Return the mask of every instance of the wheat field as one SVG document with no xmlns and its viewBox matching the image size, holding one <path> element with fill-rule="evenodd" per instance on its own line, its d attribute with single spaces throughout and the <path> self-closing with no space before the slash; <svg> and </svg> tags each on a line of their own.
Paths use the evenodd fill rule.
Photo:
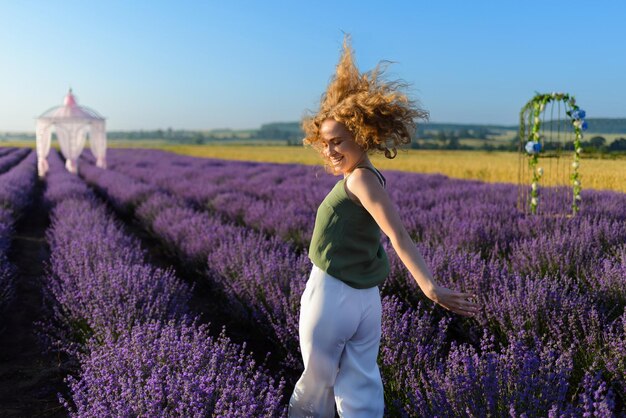
<svg viewBox="0 0 626 418">
<path fill-rule="evenodd" d="M 428 150 L 401 150 L 395 159 L 389 160 L 380 155 L 373 155 L 372 160 L 377 167 L 383 170 L 394 170 L 425 173 L 438 173 L 454 178 L 479 180 L 489 182 L 519 183 L 520 157 L 517 153 L 505 152 Z M 155 148 L 180 154 L 199 157 L 281 163 L 295 163 L 311 165 L 321 165 L 322 161 L 313 149 L 300 146 L 268 145 L 184 145 L 170 144 L 160 141 L 147 142 L 117 141 L 109 141 L 109 148 Z M 611 158 L 586 158 L 583 154 L 579 170 L 581 174 L 583 189 L 611 190 L 626 193 L 626 156 L 619 156 Z M 22 142 L 2 142 L 2 146 L 33 146 Z M 549 174 L 549 163 L 546 161 L 546 169 Z M 52 147 L 59 148 L 56 142 Z"/>
<path fill-rule="evenodd" d="M 393 161 L 376 154 L 372 159 L 375 165 L 381 169 L 428 173 L 439 173 L 450 177 L 464 179 L 474 179 L 487 182 L 496 182 L 517 183 L 519 178 L 520 160 L 520 156 L 516 153 L 505 152 L 404 150 L 399 152 Z M 312 165 L 321 164 L 321 160 L 313 149 L 296 146 L 240 146 L 218 145 L 205 146 L 183 145 L 161 145 L 161 149 L 181 154 L 202 157 L 284 163 L 298 163 Z M 585 159 L 583 155 L 579 171 L 582 177 L 583 188 L 618 191 L 626 194 L 626 159 Z M 550 168 L 546 164 L 546 172 Z"/>
</svg>

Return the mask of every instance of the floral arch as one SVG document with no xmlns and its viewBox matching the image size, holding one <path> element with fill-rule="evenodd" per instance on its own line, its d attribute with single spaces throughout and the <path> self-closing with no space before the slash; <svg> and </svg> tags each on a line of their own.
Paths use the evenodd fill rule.
<svg viewBox="0 0 626 418">
<path fill-rule="evenodd" d="M 547 94 L 536 94 L 522 109 L 520 113 L 519 135 L 520 141 L 518 208 L 533 214 L 540 213 L 549 214 L 574 215 L 579 211 L 581 202 L 581 177 L 579 171 L 583 131 L 587 129 L 586 112 L 577 106 L 574 96 L 564 93 L 549 93 Z"/>
</svg>

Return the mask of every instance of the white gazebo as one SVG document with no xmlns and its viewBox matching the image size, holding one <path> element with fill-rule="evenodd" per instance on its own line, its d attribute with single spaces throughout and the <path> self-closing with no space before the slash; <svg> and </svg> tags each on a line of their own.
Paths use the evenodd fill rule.
<svg viewBox="0 0 626 418">
<path fill-rule="evenodd" d="M 64 100 L 64 104 L 50 109 L 37 118 L 36 127 L 36 147 L 38 159 L 38 172 L 40 177 L 44 177 L 48 169 L 47 157 L 50 149 L 53 127 L 56 132 L 61 151 L 66 160 L 66 169 L 73 173 L 77 173 L 77 161 L 84 147 L 87 133 L 89 133 L 91 150 L 96 160 L 96 166 L 106 168 L 106 142 L 105 119 L 95 111 L 86 107 L 78 105 L 75 97 L 70 89 Z"/>
</svg>

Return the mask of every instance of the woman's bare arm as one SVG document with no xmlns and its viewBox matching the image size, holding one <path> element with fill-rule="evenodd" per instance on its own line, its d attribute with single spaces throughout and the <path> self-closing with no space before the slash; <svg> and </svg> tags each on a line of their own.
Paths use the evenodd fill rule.
<svg viewBox="0 0 626 418">
<path fill-rule="evenodd" d="M 456 313 L 467 316 L 472 316 L 479 311 L 479 306 L 468 299 L 474 296 L 469 293 L 457 292 L 438 285 L 435 281 L 420 252 L 406 230 L 395 207 L 374 173 L 368 170 L 357 169 L 347 178 L 346 185 L 350 192 L 355 195 L 366 210 L 370 213 L 381 229 L 389 238 L 394 249 L 417 283 L 427 297 L 447 309 Z"/>
</svg>

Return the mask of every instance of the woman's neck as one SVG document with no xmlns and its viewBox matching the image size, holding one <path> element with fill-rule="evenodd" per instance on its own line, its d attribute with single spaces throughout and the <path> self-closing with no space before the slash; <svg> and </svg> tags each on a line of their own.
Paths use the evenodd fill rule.
<svg viewBox="0 0 626 418">
<path fill-rule="evenodd" d="M 344 173 L 344 178 L 345 178 L 353 172 L 357 167 L 365 165 L 373 168 L 373 165 L 369 159 L 369 158 L 366 152 L 364 152 L 362 156 L 357 162 L 354 166 Z"/>
</svg>

